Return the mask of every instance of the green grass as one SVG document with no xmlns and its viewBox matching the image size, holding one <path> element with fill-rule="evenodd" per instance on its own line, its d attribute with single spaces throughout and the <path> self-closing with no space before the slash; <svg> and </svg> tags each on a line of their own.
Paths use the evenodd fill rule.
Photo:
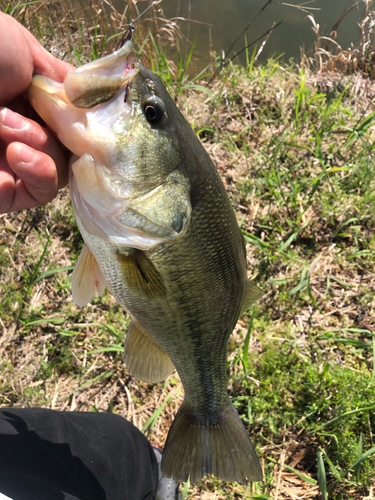
<svg viewBox="0 0 375 500">
<path fill-rule="evenodd" d="M 244 499 L 289 498 L 288 491 L 294 495 L 337 500 L 359 499 L 370 495 L 375 473 L 375 323 L 373 313 L 375 301 L 375 210 L 374 113 L 366 94 L 355 94 L 352 77 L 337 74 L 326 78 L 309 74 L 275 59 L 259 66 L 248 53 L 246 68 L 228 64 L 211 84 L 188 76 L 193 52 L 171 64 L 159 39 L 147 33 L 149 45 L 144 46 L 142 54 L 163 80 L 200 139 L 213 156 L 232 201 L 247 244 L 249 274 L 265 291 L 264 297 L 240 320 L 230 339 L 228 365 L 230 395 L 257 448 L 264 471 L 264 482 L 250 485 L 226 483 L 209 476 L 196 485 L 184 485 L 184 498 L 197 498 Z M 162 444 L 182 398 L 180 382 L 175 374 L 162 384 L 150 385 L 131 379 L 121 359 L 129 319 L 108 293 L 81 310 L 71 303 L 69 274 L 79 255 L 82 243 L 64 190 L 56 204 L 3 218 L 0 236 L 0 316 L 6 340 L 0 347 L 0 404 L 20 406 L 42 405 L 64 410 L 113 411 L 131 420 L 154 442 Z M 60 55 L 68 60 L 96 58 L 105 49 L 103 25 L 94 28 L 69 21 L 69 39 Z M 46 19 L 46 12 L 40 9 L 35 34 L 46 39 L 59 29 Z M 27 11 L 19 5 L 12 13 L 27 24 Z M 363 76 L 363 88 L 369 83 Z"/>
<path fill-rule="evenodd" d="M 214 86 L 215 98 L 206 103 L 205 123 L 194 121 L 195 130 L 208 146 L 221 144 L 225 157 L 224 179 L 228 182 L 234 205 L 239 207 L 239 218 L 256 278 L 268 293 L 264 304 L 260 301 L 249 319 L 251 326 L 230 344 L 235 355 L 229 369 L 233 401 L 260 449 L 265 450 L 265 485 L 256 488 L 258 494 L 269 494 L 275 486 L 274 472 L 275 462 L 269 454 L 273 447 L 289 449 L 285 443 L 296 435 L 301 449 L 306 451 L 294 470 L 296 474 L 306 471 L 319 488 L 323 498 L 361 498 L 366 495 L 373 481 L 375 452 L 373 439 L 375 399 L 373 314 L 375 249 L 374 240 L 375 213 L 373 152 L 374 148 L 373 114 L 365 101 L 357 101 L 351 93 L 351 79 L 338 76 L 327 93 L 308 83 L 307 75 L 270 60 L 267 65 L 247 68 L 231 67 Z M 250 113 L 246 101 L 249 95 L 258 104 Z M 252 218 L 253 206 L 257 206 L 256 218 Z M 363 274 L 369 279 L 361 282 Z M 304 317 L 300 324 L 295 319 Z"/>
</svg>

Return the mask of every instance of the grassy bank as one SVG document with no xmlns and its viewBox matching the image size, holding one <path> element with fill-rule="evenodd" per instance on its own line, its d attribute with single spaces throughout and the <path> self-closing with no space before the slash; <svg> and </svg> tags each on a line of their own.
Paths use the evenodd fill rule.
<svg viewBox="0 0 375 500">
<path fill-rule="evenodd" d="M 374 498 L 375 457 L 375 317 L 375 245 L 374 84 L 362 74 L 317 73 L 271 60 L 265 65 L 254 64 L 251 51 L 245 68 L 230 64 L 211 82 L 185 80 L 185 71 L 171 75 L 171 67 L 150 39 L 149 64 L 163 77 L 179 106 L 215 162 L 232 201 L 247 244 L 249 275 L 266 291 L 261 301 L 240 319 L 229 341 L 228 387 L 234 403 L 255 444 L 264 470 L 265 482 L 249 485 L 221 482 L 211 477 L 187 488 L 187 498 L 207 500 L 232 499 L 287 499 L 308 498 L 357 499 Z M 176 373 L 163 384 L 147 385 L 130 377 L 121 357 L 129 320 L 108 293 L 81 310 L 72 303 L 69 277 L 82 245 L 69 202 L 69 191 L 64 189 L 56 200 L 44 207 L 0 217 L 0 329 L 0 405 L 5 406 L 41 406 L 63 410 L 119 412 L 144 431 L 152 442 L 162 445 L 182 399 L 182 387 Z M 56 40 L 57 26 L 41 7 L 38 12 L 17 8 L 12 14 L 27 25 L 56 54 L 77 64 L 105 49 L 101 36 L 109 37 L 104 19 L 96 30 L 82 19 L 81 28 L 65 15 L 71 38 Z"/>
</svg>

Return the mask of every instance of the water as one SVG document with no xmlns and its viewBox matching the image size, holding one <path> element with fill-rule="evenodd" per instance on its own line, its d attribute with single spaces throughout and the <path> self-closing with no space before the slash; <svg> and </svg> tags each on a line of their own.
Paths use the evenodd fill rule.
<svg viewBox="0 0 375 500">
<path fill-rule="evenodd" d="M 261 62 L 272 56 L 278 56 L 282 54 L 285 60 L 292 58 L 299 60 L 301 47 L 307 52 L 312 46 L 316 38 L 312 28 L 312 22 L 306 17 L 311 13 L 319 25 L 321 33 L 329 34 L 332 28 L 340 18 L 345 8 L 352 4 L 355 0 L 278 0 L 274 0 L 259 16 L 246 33 L 248 43 L 254 40 L 271 28 L 274 23 L 284 20 L 283 24 L 276 29 L 270 36 L 260 57 Z M 182 30 L 186 35 L 189 29 L 189 39 L 193 41 L 197 37 L 196 46 L 194 52 L 194 66 L 199 69 L 205 67 L 209 62 L 209 25 L 211 29 L 213 49 L 220 55 L 223 49 L 226 53 L 234 41 L 267 2 L 263 0 L 163 0 L 161 5 L 167 18 L 179 16 L 192 19 L 205 24 L 198 24 L 191 22 L 181 21 Z M 344 18 L 339 27 L 336 41 L 345 49 L 358 41 L 359 33 L 358 23 L 362 17 L 365 2 L 360 1 L 358 5 Z M 240 51 L 245 45 L 243 35 L 235 46 L 235 51 Z M 141 12 L 147 7 L 148 3 L 138 1 L 138 8 Z M 304 4 L 305 12 L 288 4 Z M 122 12 L 124 3 L 119 1 L 117 8 Z M 244 53 L 240 61 L 245 62 Z"/>
</svg>

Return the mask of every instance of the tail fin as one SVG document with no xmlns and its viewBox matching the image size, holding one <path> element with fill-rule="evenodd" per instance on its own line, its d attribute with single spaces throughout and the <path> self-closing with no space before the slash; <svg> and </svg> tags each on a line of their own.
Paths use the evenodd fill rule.
<svg viewBox="0 0 375 500">
<path fill-rule="evenodd" d="M 231 404 L 215 422 L 208 425 L 192 414 L 183 402 L 176 416 L 168 435 L 162 459 L 162 472 L 164 476 L 172 478 L 178 481 L 186 481 L 190 475 L 191 482 L 196 482 L 206 475 L 212 473 L 219 479 L 229 481 L 245 482 L 246 478 L 250 481 L 262 481 L 262 470 L 252 442 L 234 407 Z"/>
</svg>

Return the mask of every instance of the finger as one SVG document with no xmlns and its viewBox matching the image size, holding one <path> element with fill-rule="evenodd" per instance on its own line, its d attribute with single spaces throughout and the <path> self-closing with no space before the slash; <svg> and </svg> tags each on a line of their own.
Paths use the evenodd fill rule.
<svg viewBox="0 0 375 500">
<path fill-rule="evenodd" d="M 31 195 L 23 181 L 17 177 L 10 167 L 3 154 L 2 153 L 0 163 L 0 213 L 7 213 L 23 209 L 32 208 L 40 205 L 39 201 L 37 200 Z"/>
<path fill-rule="evenodd" d="M 15 142 L 20 142 L 29 146 L 33 149 L 39 151 L 52 158 L 54 164 L 57 171 L 58 184 L 58 188 L 65 186 L 68 180 L 68 168 L 67 161 L 59 145 L 48 132 L 47 130 L 37 123 L 22 116 L 6 108 L 0 108 L 0 138 L 8 144 Z"/>
<path fill-rule="evenodd" d="M 39 206 L 41 204 L 30 193 L 24 183 L 20 179 L 16 179 L 10 175 L 0 170 L 0 191 L 1 195 L 0 200 L 0 214 L 32 208 Z"/>
<path fill-rule="evenodd" d="M 69 72 L 77 70 L 74 66 L 55 57 L 40 45 L 38 41 L 27 30 L 27 36 L 29 37 L 34 65 L 34 69 L 33 74 L 39 74 L 43 76 L 46 76 L 58 82 L 62 83 Z"/>
<path fill-rule="evenodd" d="M 15 175 L 11 170 L 5 159 L 5 154 L 0 156 L 2 156 L 2 160 L 0 163 L 0 214 L 10 212 L 13 203 L 15 187 Z"/>
<path fill-rule="evenodd" d="M 32 203 L 37 202 L 38 205 L 46 203 L 50 201 L 56 196 L 58 188 L 58 179 L 56 167 L 52 158 L 44 153 L 30 148 L 24 144 L 15 142 L 9 145 L 6 152 L 6 157 L 10 167 L 21 182 L 17 180 L 15 186 L 15 191 L 13 203 L 17 208 L 12 207 L 12 210 L 18 210 L 24 208 L 26 203 Z M 31 199 L 27 194 L 31 195 Z"/>
<path fill-rule="evenodd" d="M 74 69 L 71 65 L 57 59 L 45 50 L 33 36 L 30 32 L 10 16 L 0 12 L 0 25 L 1 57 L 0 64 L 2 85 L 0 87 L 0 103 L 4 104 L 12 100 L 17 96 L 25 92 L 31 82 L 32 75 L 37 73 L 51 78 L 57 81 L 62 82 L 68 72 Z"/>
</svg>

